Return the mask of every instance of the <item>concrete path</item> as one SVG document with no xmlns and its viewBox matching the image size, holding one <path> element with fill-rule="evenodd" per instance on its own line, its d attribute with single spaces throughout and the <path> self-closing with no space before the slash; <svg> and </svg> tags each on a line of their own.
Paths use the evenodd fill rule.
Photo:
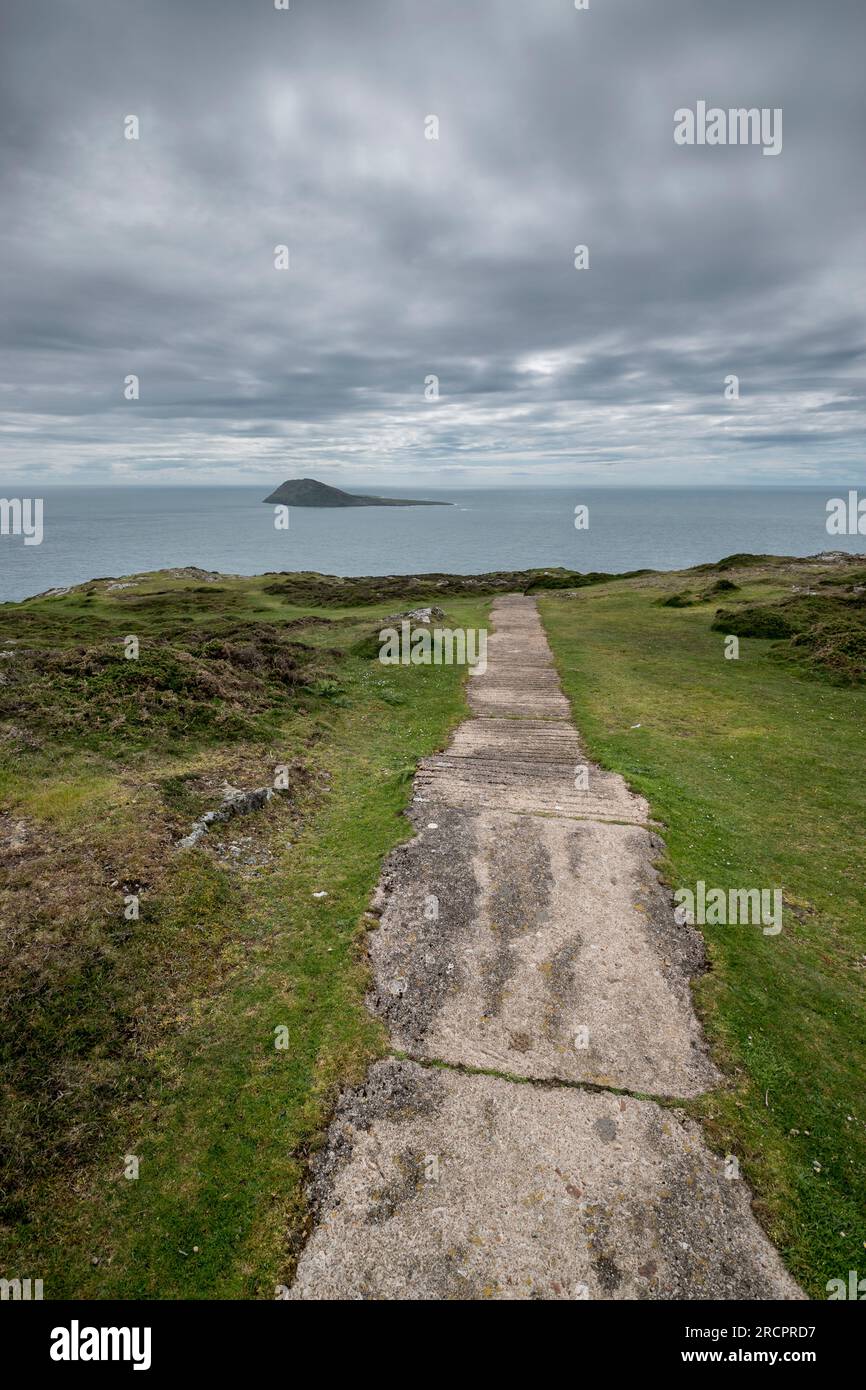
<svg viewBox="0 0 866 1390">
<path fill-rule="evenodd" d="M 411 816 L 417 835 L 387 859 L 375 904 L 381 921 L 369 939 L 374 985 L 368 1004 L 387 1024 L 396 1057 L 374 1064 L 363 1087 L 342 1096 L 323 1154 L 314 1165 L 311 1192 L 316 1222 L 291 1294 L 294 1299 L 601 1299 L 802 1298 L 752 1215 L 748 1191 L 705 1146 L 699 1128 L 667 1102 L 709 1090 L 719 1081 L 693 1012 L 688 980 L 704 966 L 702 937 L 674 922 L 671 900 L 653 868 L 662 845 L 648 823 L 648 807 L 620 778 L 591 765 L 580 745 L 533 599 L 513 596 L 494 602 L 486 674 L 469 679 L 471 718 L 459 728 L 446 753 L 426 760 L 419 769 Z"/>
</svg>

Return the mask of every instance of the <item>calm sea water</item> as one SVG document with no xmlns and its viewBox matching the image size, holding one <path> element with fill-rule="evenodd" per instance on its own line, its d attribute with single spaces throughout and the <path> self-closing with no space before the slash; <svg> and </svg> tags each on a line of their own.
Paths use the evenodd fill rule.
<svg viewBox="0 0 866 1390">
<path fill-rule="evenodd" d="M 834 548 L 866 553 L 866 537 L 830 537 L 826 531 L 826 501 L 843 489 L 678 489 L 520 488 L 448 491 L 387 489 L 393 496 L 420 496 L 452 501 L 454 506 L 410 509 L 291 509 L 289 531 L 275 530 L 273 508 L 262 504 L 267 488 L 142 488 L 128 487 L 44 489 L 44 539 L 41 545 L 25 546 L 21 537 L 0 536 L 0 600 L 16 599 L 98 577 L 186 565 L 239 574 L 303 570 L 349 575 L 437 571 L 464 573 L 558 565 L 581 570 L 678 569 L 740 551 L 803 555 Z M 580 502 L 589 506 L 589 530 L 576 531 L 573 510 Z"/>
</svg>

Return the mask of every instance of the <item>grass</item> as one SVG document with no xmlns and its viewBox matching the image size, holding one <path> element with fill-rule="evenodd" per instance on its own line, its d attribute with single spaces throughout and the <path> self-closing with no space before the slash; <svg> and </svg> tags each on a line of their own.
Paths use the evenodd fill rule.
<svg viewBox="0 0 866 1390">
<path fill-rule="evenodd" d="M 458 669 L 381 666 L 374 658 L 377 627 L 401 607 L 439 604 L 449 626 L 481 626 L 492 592 L 543 590 L 539 603 L 577 720 L 593 754 L 642 790 L 665 825 L 671 886 L 784 887 L 785 931 L 774 939 L 753 928 L 705 928 L 712 968 L 698 983 L 695 997 L 726 1083 L 691 1106 L 720 1150 L 738 1155 L 764 1224 L 807 1291 L 823 1298 L 825 1282 L 866 1266 L 866 1122 L 863 1093 L 866 879 L 863 848 L 865 691 L 849 658 L 862 572 L 739 555 L 686 573 L 615 580 L 548 570 L 491 576 L 341 580 L 310 575 L 234 579 L 187 572 L 138 576 L 123 590 L 97 580 L 61 595 L 0 607 L 0 983 L 0 1273 L 44 1279 L 47 1298 L 268 1298 L 289 1279 L 307 1227 L 302 1181 L 308 1152 L 320 1144 L 338 1087 L 359 1080 L 385 1038 L 364 1006 L 366 907 L 385 853 L 410 831 L 404 812 L 417 759 L 442 745 L 465 709 Z M 288 792 L 262 812 L 215 828 L 194 851 L 174 848 L 196 818 L 220 804 L 224 786 L 270 786 L 276 765 L 289 768 Z M 755 610 L 796 617 L 793 636 L 754 638 Z M 832 606 L 833 640 L 808 645 Z M 725 635 L 741 632 L 739 661 L 724 660 Z M 122 642 L 136 634 L 144 657 L 127 664 Z M 128 1155 L 139 1159 L 139 1177 L 125 1177 Z"/>
<path fill-rule="evenodd" d="M 412 576 L 339 577 L 302 573 L 270 576 L 264 592 L 296 604 L 308 604 L 324 608 L 379 603 L 384 599 L 419 602 L 433 599 L 437 602 L 448 596 L 471 595 L 479 596 L 514 592 L 533 593 L 551 589 L 583 587 L 609 579 L 610 575 L 593 572 L 586 574 L 559 568 L 493 572 L 474 576 L 437 573 Z"/>
<path fill-rule="evenodd" d="M 0 1062 L 3 1074 L 0 1120 L 0 1265 L 5 1277 L 43 1277 L 46 1298 L 268 1298 L 289 1278 L 306 1226 L 302 1176 L 307 1152 L 320 1143 L 338 1087 L 359 1080 L 384 1039 L 365 1006 L 364 914 L 385 853 L 410 832 L 404 810 L 416 759 L 443 745 L 464 709 L 461 672 L 454 667 L 384 667 L 362 653 L 373 625 L 394 611 L 394 599 L 317 613 L 265 592 L 266 580 L 220 580 L 220 594 L 189 580 L 155 575 L 119 592 L 99 581 L 69 594 L 0 609 L 0 650 L 13 651 L 0 702 L 0 906 L 9 925 L 0 936 Z M 290 769 L 288 794 L 260 813 L 212 830 L 200 847 L 180 852 L 173 845 L 202 811 L 220 804 L 222 785 L 269 786 L 277 764 Z M 446 599 L 451 626 L 481 626 L 488 601 L 475 595 Z M 137 633 L 146 663 L 120 665 L 115 644 Z M 238 723 L 211 718 L 237 697 Z M 193 691 L 172 679 L 196 666 Z M 138 1178 L 127 1178 L 127 1155 L 138 1159 Z M 130 897 L 138 898 L 138 917 L 125 916 Z"/>
<path fill-rule="evenodd" d="M 703 1119 L 718 1150 L 738 1155 L 762 1221 L 810 1297 L 826 1298 L 825 1282 L 866 1266 L 866 856 L 862 839 L 866 807 L 866 688 L 840 688 L 818 664 L 804 670 L 779 660 L 771 640 L 742 636 L 738 661 L 724 658 L 725 634 L 738 631 L 729 619 L 712 630 L 720 598 L 735 613 L 730 591 L 708 595 L 699 571 L 603 585 L 565 596 L 544 595 L 539 604 L 566 691 L 592 756 L 622 774 L 649 799 L 654 815 L 664 822 L 667 856 L 663 869 L 672 887 L 783 887 L 784 931 L 772 938 L 751 927 L 703 927 L 712 969 L 696 983 L 696 1002 L 727 1084 L 691 1107 Z M 831 567 L 736 558 L 737 606 L 782 605 L 797 588 L 839 581 Z M 693 601 L 683 608 L 663 601 L 687 588 Z"/>
<path fill-rule="evenodd" d="M 781 639 L 771 652 L 776 659 L 792 663 L 807 675 L 813 674 L 838 685 L 860 685 L 866 682 L 866 584 L 850 583 L 844 587 L 834 578 L 805 593 L 790 595 L 775 601 L 739 606 L 734 610 L 719 609 L 713 625 L 714 629 L 738 635 Z"/>
</svg>

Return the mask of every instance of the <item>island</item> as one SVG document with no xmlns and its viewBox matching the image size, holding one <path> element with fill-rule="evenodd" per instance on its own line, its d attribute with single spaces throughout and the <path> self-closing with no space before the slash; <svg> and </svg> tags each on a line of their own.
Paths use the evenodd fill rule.
<svg viewBox="0 0 866 1390">
<path fill-rule="evenodd" d="M 298 507 L 328 508 L 347 507 L 380 507 L 443 506 L 454 505 L 449 502 L 416 500 L 352 494 L 311 478 L 284 481 L 271 495 L 264 499 L 265 503 L 288 505 Z"/>
</svg>

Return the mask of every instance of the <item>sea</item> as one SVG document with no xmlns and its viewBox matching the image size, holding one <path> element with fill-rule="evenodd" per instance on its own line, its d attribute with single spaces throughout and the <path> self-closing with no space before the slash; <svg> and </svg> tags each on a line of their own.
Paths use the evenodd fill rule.
<svg viewBox="0 0 866 1390">
<path fill-rule="evenodd" d="M 242 575 L 270 572 L 314 571 L 345 576 L 433 572 L 470 573 L 552 566 L 617 573 L 640 568 L 680 569 L 740 552 L 807 555 L 833 549 L 866 554 L 866 536 L 827 534 L 827 501 L 847 495 L 847 488 L 674 488 L 522 487 L 444 490 L 387 488 L 388 496 L 421 497 L 452 503 L 441 507 L 332 509 L 290 509 L 288 529 L 276 529 L 274 507 L 263 503 L 268 487 L 141 487 L 127 485 L 43 488 L 37 493 L 43 500 L 42 543 L 25 545 L 23 535 L 0 535 L 0 601 L 15 600 L 97 578 L 185 566 Z M 586 526 L 575 526 L 577 507 L 587 508 Z"/>
</svg>

